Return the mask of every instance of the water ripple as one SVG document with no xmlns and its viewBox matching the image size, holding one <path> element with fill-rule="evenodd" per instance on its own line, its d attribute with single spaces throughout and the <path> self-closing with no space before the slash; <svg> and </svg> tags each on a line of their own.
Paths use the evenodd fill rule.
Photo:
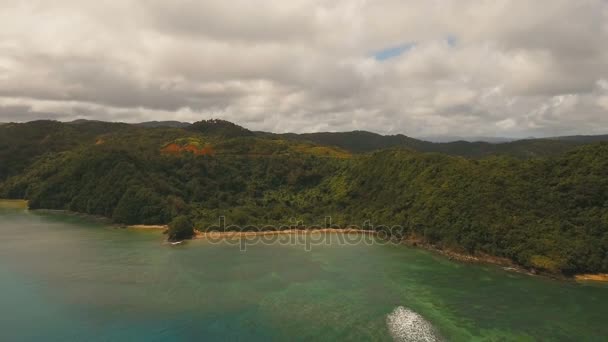
<svg viewBox="0 0 608 342">
<path fill-rule="evenodd" d="M 392 313 L 387 316 L 387 325 L 391 335 L 395 341 L 404 342 L 433 342 L 442 341 L 442 339 L 437 332 L 433 325 L 415 312 L 402 306 L 398 306 Z"/>
</svg>

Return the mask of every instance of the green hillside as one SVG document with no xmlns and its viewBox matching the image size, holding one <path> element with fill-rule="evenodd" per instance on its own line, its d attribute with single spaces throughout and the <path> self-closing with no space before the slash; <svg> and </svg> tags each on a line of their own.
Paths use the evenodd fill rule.
<svg viewBox="0 0 608 342">
<path fill-rule="evenodd" d="M 444 143 L 435 143 L 416 139 L 401 135 L 382 135 L 365 131 L 354 131 L 350 132 L 329 132 L 298 134 L 282 134 L 278 136 L 286 139 L 310 141 L 318 144 L 336 146 L 354 153 L 364 153 L 389 148 L 400 147 L 407 148 L 422 152 L 434 152 L 472 158 L 481 158 L 496 155 L 508 155 L 519 158 L 528 158 L 558 155 L 586 143 L 602 141 L 608 141 L 608 136 L 589 136 L 523 140 L 501 143 L 475 142 L 459 141 Z"/>
<path fill-rule="evenodd" d="M 214 120 L 197 123 L 186 128 L 158 127 L 147 128 L 124 124 L 89 122 L 66 124 L 48 121 L 0 126 L 0 197 L 29 199 L 31 208 L 65 209 L 112 218 L 116 222 L 130 224 L 165 224 L 177 217 L 185 217 L 203 231 L 216 224 L 220 215 L 245 230 L 248 225 L 288 224 L 292 218 L 304 221 L 306 225 L 321 225 L 329 215 L 337 226 L 361 225 L 369 219 L 374 225 L 397 226 L 390 230 L 393 238 L 412 238 L 444 248 L 470 254 L 483 253 L 508 258 L 523 266 L 555 273 L 608 272 L 608 144 L 602 142 L 579 146 L 551 140 L 535 140 L 493 145 L 495 155 L 482 158 L 468 158 L 440 153 L 423 153 L 419 141 L 402 136 L 392 138 L 410 144 L 412 148 L 385 148 L 380 142 L 376 143 L 377 152 L 352 154 L 368 149 L 358 143 L 357 137 L 375 135 L 367 132 L 350 132 L 316 144 L 309 134 L 305 137 L 254 133 L 232 123 Z M 468 143 L 462 143 L 463 154 L 484 155 Z"/>
</svg>

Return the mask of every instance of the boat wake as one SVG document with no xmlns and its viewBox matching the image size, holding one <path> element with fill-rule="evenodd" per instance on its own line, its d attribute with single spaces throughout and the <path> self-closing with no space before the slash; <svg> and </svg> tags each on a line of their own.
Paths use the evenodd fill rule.
<svg viewBox="0 0 608 342">
<path fill-rule="evenodd" d="M 426 320 L 420 315 L 413 311 L 402 306 L 398 306 L 392 313 L 387 316 L 387 324 L 391 335 L 395 341 L 406 342 L 429 342 L 442 341 L 442 339 L 431 323 Z"/>
</svg>

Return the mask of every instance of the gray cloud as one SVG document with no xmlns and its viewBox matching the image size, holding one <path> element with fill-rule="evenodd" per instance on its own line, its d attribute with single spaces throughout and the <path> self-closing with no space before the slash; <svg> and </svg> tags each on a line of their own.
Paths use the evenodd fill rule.
<svg viewBox="0 0 608 342">
<path fill-rule="evenodd" d="M 193 121 L 213 117 L 225 118 L 257 130 L 304 131 L 365 129 L 385 133 L 402 133 L 410 135 L 511 136 L 515 137 L 608 132 L 608 5 L 605 0 L 554 0 L 550 6 L 543 2 L 516 0 L 487 1 L 449 0 L 430 2 L 393 0 L 371 1 L 338 0 L 326 3 L 309 0 L 275 1 L 143 1 L 133 0 L 98 2 L 67 0 L 28 3 L 0 0 L 3 29 L 0 33 L 0 121 L 25 121 L 42 118 L 69 120 L 80 118 L 127 121 L 170 120 Z M 373 58 L 376 51 L 414 43 L 413 47 L 392 58 L 380 61 Z"/>
<path fill-rule="evenodd" d="M 57 113 L 49 113 L 32 111 L 31 107 L 24 105 L 10 105 L 8 106 L 0 106 L 0 114 L 1 122 L 17 122 L 22 121 L 24 117 L 27 118 L 31 117 L 37 119 L 60 120 L 62 115 Z"/>
</svg>

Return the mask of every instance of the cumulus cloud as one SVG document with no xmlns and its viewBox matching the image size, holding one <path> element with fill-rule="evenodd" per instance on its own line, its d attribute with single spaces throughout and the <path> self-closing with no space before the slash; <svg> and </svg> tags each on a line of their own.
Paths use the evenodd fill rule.
<svg viewBox="0 0 608 342">
<path fill-rule="evenodd" d="M 268 0 L 256 1 L 131 0 L 92 2 L 73 0 L 15 2 L 0 0 L 0 108 L 0 121 L 26 121 L 43 118 L 70 120 L 78 118 L 127 121 L 168 120 L 194 121 L 214 117 L 229 119 L 252 129 L 280 132 L 338 131 L 360 129 L 417 136 L 516 136 L 608 133 L 608 3 L 604 0 L 555 0 L 550 2 L 511 0 L 365 1 Z"/>
</svg>

